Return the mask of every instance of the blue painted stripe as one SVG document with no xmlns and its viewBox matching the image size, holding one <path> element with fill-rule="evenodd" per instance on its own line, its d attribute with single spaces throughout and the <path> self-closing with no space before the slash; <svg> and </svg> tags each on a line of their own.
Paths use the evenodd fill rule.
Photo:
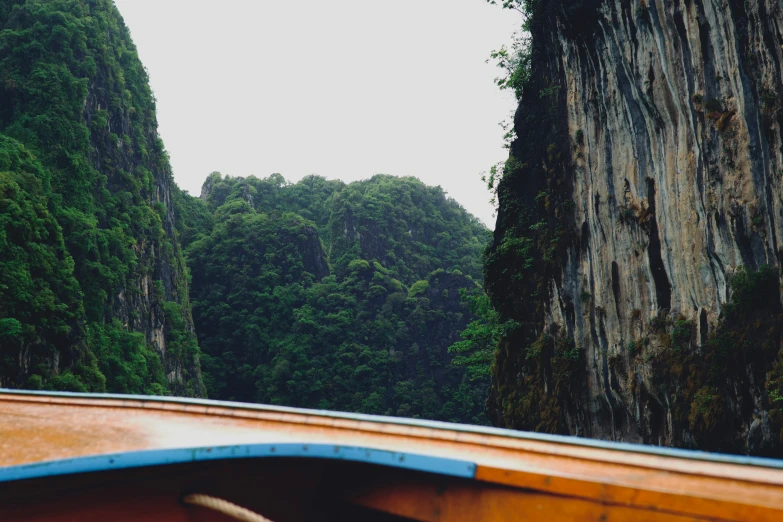
<svg viewBox="0 0 783 522">
<path fill-rule="evenodd" d="M 443 475 L 472 479 L 475 475 L 476 464 L 466 461 L 368 448 L 328 445 L 324 444 L 287 444 L 259 444 L 153 450 L 83 457 L 0 468 L 0 482 L 5 482 L 54 476 L 196 462 L 233 459 L 262 458 L 308 458 L 344 460 L 433 473 Z"/>
<path fill-rule="evenodd" d="M 372 422 L 381 422 L 391 424 L 496 436 L 525 440 L 549 442 L 567 445 L 685 459 L 710 462 L 783 469 L 783 460 L 706 452 L 629 443 L 625 443 L 558 435 L 510 430 L 490 427 L 456 424 L 438 421 L 434 421 L 320 410 L 302 409 L 288 407 L 188 398 L 109 394 L 90 394 L 70 392 L 61 392 L 14 390 L 0 388 L 0 395 L 32 395 L 36 396 L 81 399 L 100 399 L 131 400 L 149 403 L 170 403 L 188 405 L 210 406 L 253 411 L 276 412 L 311 415 L 320 417 Z"/>
</svg>

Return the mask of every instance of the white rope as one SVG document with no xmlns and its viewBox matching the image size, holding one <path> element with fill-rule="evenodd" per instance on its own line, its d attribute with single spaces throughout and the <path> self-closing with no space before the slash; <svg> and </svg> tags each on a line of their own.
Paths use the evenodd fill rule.
<svg viewBox="0 0 783 522">
<path fill-rule="evenodd" d="M 252 511 L 225 500 L 205 494 L 189 494 L 182 498 L 182 503 L 199 506 L 216 511 L 234 519 L 244 522 L 271 522 L 270 520 Z"/>
</svg>

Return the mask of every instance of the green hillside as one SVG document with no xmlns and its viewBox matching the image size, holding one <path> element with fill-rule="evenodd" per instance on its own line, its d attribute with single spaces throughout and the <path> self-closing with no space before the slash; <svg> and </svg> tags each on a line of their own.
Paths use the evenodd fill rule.
<svg viewBox="0 0 783 522">
<path fill-rule="evenodd" d="M 487 229 L 439 189 L 412 179 L 381 175 L 351 185 L 312 176 L 292 185 L 276 174 L 266 179 L 208 176 L 200 199 L 186 194 L 174 184 L 168 156 L 157 130 L 155 100 L 126 25 L 111 0 L 0 0 L 0 387 L 194 396 L 483 423 L 489 363 L 477 361 L 471 339 L 486 339 L 475 322 L 453 353 L 448 350 L 475 318 L 481 296 L 481 254 L 489 238 Z"/>
<path fill-rule="evenodd" d="M 481 255 L 489 231 L 438 188 L 428 187 L 415 179 L 381 176 L 348 185 L 314 176 L 290 185 L 278 174 L 265 179 L 222 177 L 215 173 L 205 182 L 201 200 L 181 194 L 182 211 L 195 226 L 180 231 L 188 243 L 187 257 L 192 276 L 193 313 L 203 356 L 202 360 L 209 396 L 215 398 L 469 422 L 482 422 L 487 381 L 469 379 L 464 368 L 453 366 L 449 346 L 459 340 L 459 333 L 474 317 L 459 293 L 480 290 Z"/>
<path fill-rule="evenodd" d="M 110 0 L 0 0 L 0 259 L 0 386 L 94 391 L 202 395 L 196 342 L 191 327 L 183 260 L 173 233 L 173 214 L 169 204 L 171 177 L 167 156 L 158 137 L 154 101 L 145 72 L 119 14 Z"/>
</svg>

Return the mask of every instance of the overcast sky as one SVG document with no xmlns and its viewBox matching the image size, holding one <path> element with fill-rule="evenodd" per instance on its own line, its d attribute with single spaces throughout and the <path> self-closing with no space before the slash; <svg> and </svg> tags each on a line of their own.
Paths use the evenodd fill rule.
<svg viewBox="0 0 783 522">
<path fill-rule="evenodd" d="M 277 171 L 291 182 L 311 173 L 349 181 L 368 178 L 377 173 L 417 177 L 427 184 L 438 185 L 490 228 L 494 228 L 493 210 L 479 174 L 506 157 L 499 122 L 509 117 L 515 105 L 510 94 L 499 92 L 493 81 L 499 71 L 494 65 L 485 63 L 491 51 L 508 42 L 521 22 L 519 14 L 486 4 L 484 0 L 227 0 L 216 2 L 174 0 L 115 0 L 148 70 L 157 105 L 161 135 L 170 154 L 176 183 L 196 196 L 205 178 L 212 170 L 236 176 L 266 176 Z"/>
</svg>

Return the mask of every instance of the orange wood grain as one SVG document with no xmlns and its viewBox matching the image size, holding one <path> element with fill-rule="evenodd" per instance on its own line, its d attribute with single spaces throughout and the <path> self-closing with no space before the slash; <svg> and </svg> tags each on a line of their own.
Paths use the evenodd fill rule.
<svg viewBox="0 0 783 522">
<path fill-rule="evenodd" d="M 731 520 L 783 520 L 783 470 L 680 458 L 456 430 L 323 416 L 311 413 L 287 412 L 215 405 L 170 403 L 155 400 L 71 398 L 31 395 L 0 395 L 0 466 L 4 466 L 91 455 L 141 450 L 257 443 L 308 443 L 366 447 L 472 461 L 478 464 L 477 477 L 482 481 L 620 506 L 661 510 L 686 516 Z"/>
<path fill-rule="evenodd" d="M 493 487 L 481 487 L 477 485 L 459 485 L 442 488 L 429 484 L 407 482 L 370 490 L 354 496 L 351 500 L 360 505 L 423 522 L 513 522 L 680 522 L 707 521 L 707 518 L 683 516 L 652 510 L 603 504 L 580 499 L 547 495 L 539 493 Z"/>
<path fill-rule="evenodd" d="M 482 466 L 477 469 L 476 478 L 492 483 L 506 485 L 559 495 L 566 495 L 606 503 L 661 510 L 717 520 L 738 520 L 778 522 L 783 520 L 783 511 L 772 501 L 776 494 L 773 488 L 757 487 L 751 498 L 746 497 L 739 501 L 738 495 L 747 495 L 747 489 L 742 483 L 725 479 L 711 480 L 703 478 L 693 482 L 690 477 L 663 472 L 655 476 L 645 474 L 638 476 L 642 482 L 636 487 L 629 487 L 628 482 L 618 481 L 589 482 L 564 476 L 544 475 Z M 705 489 L 694 492 L 688 490 L 698 484 Z"/>
</svg>

